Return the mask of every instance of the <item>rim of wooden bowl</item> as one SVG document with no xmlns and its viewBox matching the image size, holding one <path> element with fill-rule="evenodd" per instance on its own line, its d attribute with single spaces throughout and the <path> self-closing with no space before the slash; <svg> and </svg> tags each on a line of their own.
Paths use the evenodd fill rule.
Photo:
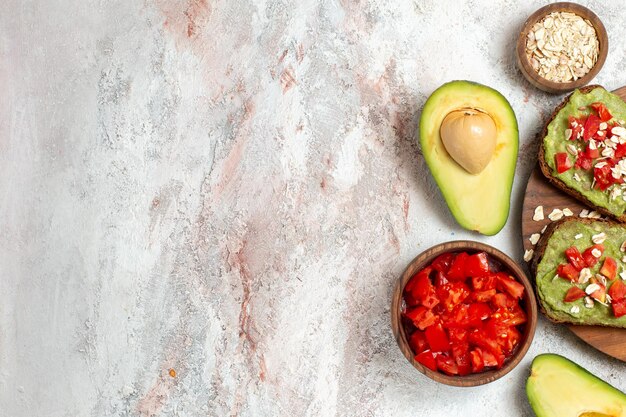
<svg viewBox="0 0 626 417">
<path fill-rule="evenodd" d="M 522 73 L 528 81 L 536 87 L 544 91 L 551 93 L 563 93 L 568 92 L 586 85 L 597 75 L 605 63 L 609 48 L 608 36 L 605 27 L 597 15 L 589 9 L 579 4 L 570 2 L 559 2 L 544 6 L 530 15 L 523 25 L 518 38 L 516 49 L 517 63 Z M 599 53 L 597 62 L 586 75 L 573 82 L 561 83 L 550 81 L 540 76 L 532 67 L 526 55 L 525 49 L 527 32 L 531 29 L 533 25 L 552 12 L 572 12 L 588 20 L 592 25 L 595 28 L 599 43 Z"/>
<path fill-rule="evenodd" d="M 489 245 L 473 241 L 462 240 L 442 243 L 431 247 L 415 257 L 409 264 L 397 281 L 393 293 L 391 305 L 391 323 L 394 336 L 400 349 L 408 361 L 419 371 L 435 381 L 452 386 L 463 387 L 471 387 L 490 383 L 504 376 L 517 366 L 528 350 L 533 340 L 537 322 L 537 307 L 532 284 L 520 266 L 508 256 L 499 250 Z M 514 354 L 504 365 L 501 369 L 463 376 L 451 376 L 431 370 L 416 361 L 407 340 L 401 320 L 402 296 L 404 287 L 410 278 L 417 272 L 438 256 L 446 252 L 461 252 L 459 251 L 476 252 L 485 252 L 506 267 L 524 287 L 523 307 L 528 319 L 522 335 L 522 341 Z"/>
</svg>

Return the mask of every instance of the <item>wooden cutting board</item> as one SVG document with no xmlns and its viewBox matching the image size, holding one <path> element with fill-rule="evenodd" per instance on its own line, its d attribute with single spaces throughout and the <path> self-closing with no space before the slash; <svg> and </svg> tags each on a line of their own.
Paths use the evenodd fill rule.
<svg viewBox="0 0 626 417">
<path fill-rule="evenodd" d="M 532 233 L 540 233 L 544 226 L 551 222 L 547 217 L 554 208 L 564 209 L 569 208 L 576 216 L 587 207 L 550 184 L 545 178 L 537 166 L 529 178 L 525 193 L 522 214 L 522 233 L 524 250 L 532 249 L 533 245 L 528 241 Z M 626 361 L 626 329 L 619 329 L 596 326 L 584 326 L 568 325 L 569 329 L 580 338 L 597 349 L 622 361 Z M 539 205 L 543 206 L 545 220 L 540 221 L 533 221 L 534 209 Z M 626 101 L 626 86 L 613 91 Z"/>
</svg>

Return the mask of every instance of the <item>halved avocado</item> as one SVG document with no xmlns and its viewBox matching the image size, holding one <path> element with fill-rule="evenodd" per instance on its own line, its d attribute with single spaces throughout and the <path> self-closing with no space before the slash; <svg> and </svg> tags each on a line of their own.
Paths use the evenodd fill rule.
<svg viewBox="0 0 626 417">
<path fill-rule="evenodd" d="M 502 229 L 509 215 L 510 197 L 518 153 L 518 129 L 516 117 L 508 101 L 497 91 L 489 87 L 469 81 L 452 81 L 441 86 L 429 97 L 424 106 L 420 121 L 420 141 L 423 154 L 432 174 L 436 181 L 452 214 L 462 227 L 488 235 L 494 235 Z M 466 109 L 475 110 L 489 115 L 495 124 L 496 130 L 496 146 L 490 161 L 479 174 L 470 173 L 452 158 L 444 145 L 439 131 L 445 118 L 453 112 Z"/>
<path fill-rule="evenodd" d="M 543 354 L 537 356 L 533 361 L 531 368 L 531 374 L 527 381 L 526 390 L 529 401 L 535 413 L 539 417 L 626 417 L 626 395 L 573 362 L 559 355 L 553 354 Z"/>
</svg>

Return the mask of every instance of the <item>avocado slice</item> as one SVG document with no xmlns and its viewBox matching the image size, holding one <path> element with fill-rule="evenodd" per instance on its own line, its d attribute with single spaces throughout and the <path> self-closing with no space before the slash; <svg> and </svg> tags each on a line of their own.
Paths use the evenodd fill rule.
<svg viewBox="0 0 626 417">
<path fill-rule="evenodd" d="M 626 417 L 626 395 L 573 362 L 562 356 L 555 354 L 541 354 L 534 359 L 531 366 L 531 372 L 526 385 L 526 392 L 530 403 L 537 417 L 589 417 L 593 416 L 602 417 Z"/>
<path fill-rule="evenodd" d="M 423 155 L 436 182 L 452 214 L 462 227 L 487 235 L 493 235 L 499 232 L 505 224 L 509 214 L 510 198 L 518 151 L 518 129 L 516 117 L 508 101 L 497 91 L 489 87 L 469 81 L 452 81 L 441 86 L 429 97 L 424 106 L 420 121 L 420 141 Z M 451 157 L 442 140 L 440 130 L 446 116 L 461 109 L 474 109 L 487 114 L 492 118 L 496 128 L 496 138 L 495 149 L 489 162 L 479 174 L 470 173 Z"/>
</svg>

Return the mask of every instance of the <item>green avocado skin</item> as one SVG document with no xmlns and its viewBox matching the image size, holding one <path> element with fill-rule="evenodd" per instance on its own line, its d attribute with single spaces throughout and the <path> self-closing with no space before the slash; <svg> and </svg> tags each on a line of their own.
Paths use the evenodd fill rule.
<svg viewBox="0 0 626 417">
<path fill-rule="evenodd" d="M 568 359 L 557 354 L 539 354 L 532 362 L 530 375 L 526 383 L 526 393 L 530 404 L 537 417 L 565 417 L 594 416 L 626 417 L 626 395 L 611 385 L 597 377 L 582 367 Z"/>
<path fill-rule="evenodd" d="M 567 303 L 563 301 L 565 294 L 572 285 L 570 281 L 560 278 L 555 278 L 557 265 L 568 262 L 563 251 L 574 245 L 581 252 L 593 245 L 592 236 L 603 232 L 608 236 L 603 243 L 605 250 L 600 260 L 591 270 L 592 274 L 598 273 L 606 256 L 614 258 L 618 265 L 618 275 L 615 279 L 620 279 L 619 273 L 626 269 L 626 264 L 621 260 L 626 253 L 620 252 L 620 246 L 626 239 L 626 228 L 616 224 L 603 221 L 596 221 L 589 223 L 572 220 L 559 225 L 550 237 L 542 258 L 537 267 L 536 276 L 536 286 L 539 299 L 547 315 L 555 320 L 578 324 L 601 325 L 626 328 L 626 316 L 614 318 L 611 307 L 596 302 L 591 309 L 585 307 L 583 299 Z M 571 312 L 572 306 L 578 306 L 580 312 L 575 314 Z M 576 235 L 582 235 L 577 240 Z"/>
<path fill-rule="evenodd" d="M 623 198 L 609 199 L 609 193 L 591 187 L 593 179 L 591 171 L 571 169 L 561 174 L 557 173 L 555 165 L 555 153 L 567 152 L 566 145 L 575 141 L 565 140 L 565 130 L 569 128 L 569 116 L 579 117 L 590 114 L 588 110 L 579 110 L 586 107 L 595 102 L 600 102 L 604 104 L 616 120 L 626 120 L 626 103 L 618 96 L 609 92 L 603 88 L 599 87 L 583 95 L 578 89 L 572 95 L 568 102 L 557 114 L 547 127 L 547 133 L 543 140 L 544 155 L 546 164 L 550 167 L 553 176 L 561 181 L 570 188 L 579 192 L 595 205 L 604 208 L 619 217 L 626 211 L 626 202 Z M 582 181 L 576 181 L 573 176 L 577 172 Z"/>
</svg>

